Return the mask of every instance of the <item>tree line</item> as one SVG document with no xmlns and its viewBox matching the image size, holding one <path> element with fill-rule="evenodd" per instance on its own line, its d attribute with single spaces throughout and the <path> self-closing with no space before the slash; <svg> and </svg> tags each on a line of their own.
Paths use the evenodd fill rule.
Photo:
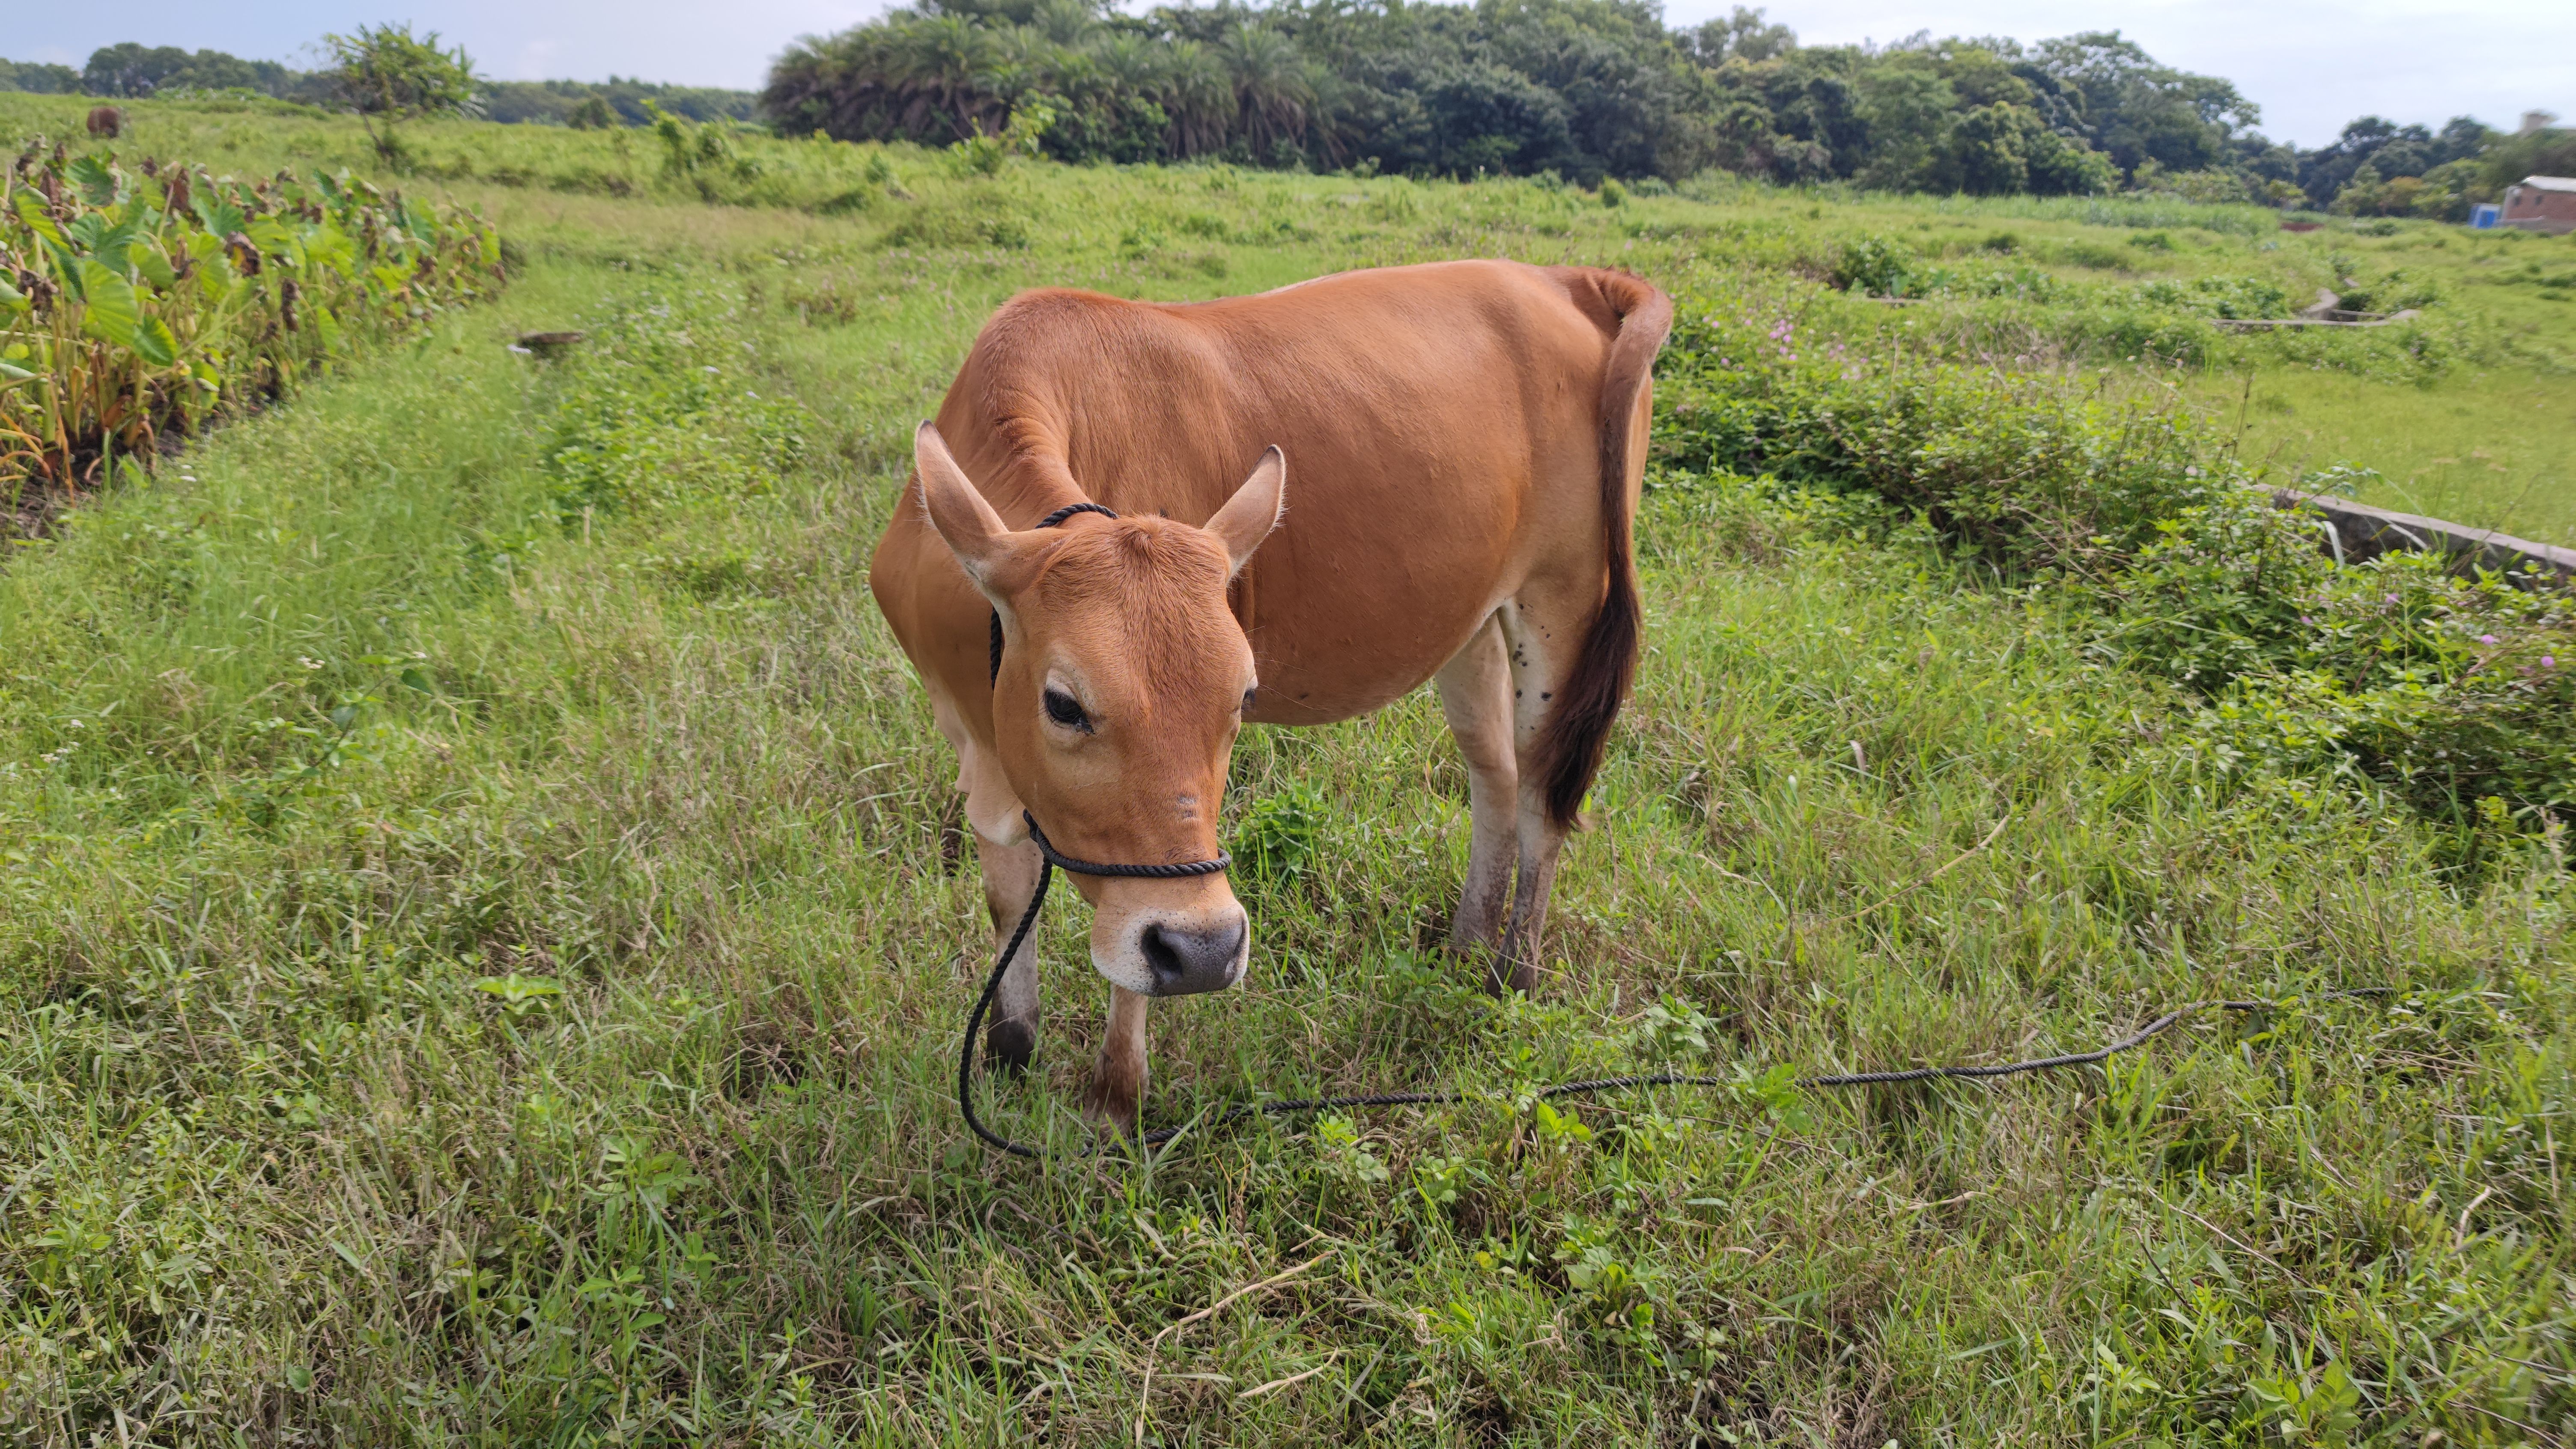
<svg viewBox="0 0 2576 1449">
<path fill-rule="evenodd" d="M 1782 183 L 1837 181 L 1894 191 L 2072 194 L 2135 189 L 2290 206 L 2453 215 L 2502 184 L 2479 165 L 2500 138 L 2466 116 L 2433 131 L 2365 116 L 2329 145 L 2305 152 L 2262 135 L 2259 108 L 2226 80 L 2167 67 L 2117 32 L 2088 32 L 2038 42 L 1917 35 L 1887 45 L 1809 46 L 1757 9 L 1687 28 L 1666 27 L 1653 0 L 1477 0 L 1468 4 L 1311 0 L 1178 6 L 1129 15 L 1090 0 L 921 0 L 833 36 L 800 40 L 773 68 L 762 106 L 782 132 L 942 144 L 999 132 L 1015 112 L 1044 119 L 1043 147 L 1064 161 L 1171 161 L 1209 156 L 1247 165 L 1374 169 L 1445 176 L 1552 171 L 1569 180 L 1681 178 L 1714 168 Z"/>
<path fill-rule="evenodd" d="M 304 72 L 274 61 L 247 60 L 220 51 L 146 46 L 131 42 L 98 48 L 83 67 L 0 60 L 0 90 L 89 95 L 111 99 L 207 94 L 261 97 L 326 107 L 338 106 L 333 67 Z M 612 76 L 605 82 L 556 80 L 515 82 L 473 77 L 475 113 L 497 122 L 590 126 L 647 126 L 653 119 L 646 102 L 695 122 L 757 120 L 757 96 L 747 91 L 659 84 Z"/>
<path fill-rule="evenodd" d="M 1604 178 L 1672 182 L 1713 169 L 1784 184 L 1839 182 L 1882 191 L 2052 195 L 2131 190 L 2364 214 L 2458 218 L 2528 172 L 2576 173 L 2576 135 L 2548 126 L 2508 138 L 2465 116 L 2435 130 L 2365 115 L 2324 146 L 2303 151 L 2262 134 L 2259 109 L 2226 80 L 2170 68 L 2115 31 L 2039 40 L 1914 36 L 1886 45 L 1810 46 L 1754 8 L 1689 28 L 1667 27 L 1654 0 L 1283 0 L 1257 7 L 1234 0 L 1125 13 L 1100 0 L 920 0 L 833 36 L 801 38 L 780 57 L 762 93 L 610 81 L 494 82 L 471 74 L 467 110 L 496 121 L 580 126 L 649 125 L 658 109 L 695 121 L 763 122 L 787 135 L 948 145 L 1016 130 L 1064 162 L 1224 160 L 1235 164 L 1447 176 L 1552 174 L 1590 187 Z M 341 106 L 333 75 L 210 51 L 124 44 L 100 48 L 83 68 L 0 62 L 0 87 L 124 97 L 217 92 Z"/>
</svg>

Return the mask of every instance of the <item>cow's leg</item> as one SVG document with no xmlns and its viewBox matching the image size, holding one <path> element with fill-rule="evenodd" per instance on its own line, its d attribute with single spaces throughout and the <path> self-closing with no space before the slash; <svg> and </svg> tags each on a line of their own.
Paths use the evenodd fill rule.
<svg viewBox="0 0 2576 1449">
<path fill-rule="evenodd" d="M 1566 830 L 1551 821 L 1546 810 L 1540 739 L 1557 694 L 1572 671 L 1599 598 L 1597 578 L 1590 590 L 1533 584 L 1499 611 L 1510 670 L 1515 751 L 1518 765 L 1515 816 L 1517 868 L 1511 915 L 1495 968 L 1494 988 L 1500 991 L 1533 991 L 1537 983 L 1536 963 L 1552 884 Z"/>
<path fill-rule="evenodd" d="M 1008 944 L 1036 889 L 1044 858 L 1034 842 L 1024 837 L 1005 845 L 997 836 L 1019 820 L 1019 806 L 990 752 L 977 745 L 947 695 L 932 680 L 930 687 L 935 724 L 957 753 L 960 766 L 955 786 L 964 800 L 963 816 L 975 836 L 979 871 L 994 936 L 992 954 L 969 959 L 964 970 L 979 988 L 993 961 Z M 985 1047 L 988 1062 L 996 1068 L 1018 1070 L 1031 1063 L 1038 1033 L 1040 1004 L 1035 928 L 1005 969 L 986 1028 Z"/>
<path fill-rule="evenodd" d="M 1036 933 L 1034 927 L 1004 972 L 986 1028 L 985 1047 L 988 1062 L 996 1068 L 1018 1070 L 1030 1065 L 1037 1038 L 1040 1003 Z M 1029 904 L 1043 866 L 1042 854 L 1032 840 L 1004 846 L 977 832 L 977 851 L 986 903 L 995 934 L 993 953 L 972 964 L 980 985 L 981 974 L 1008 944 Z"/>
<path fill-rule="evenodd" d="M 1146 1023 L 1151 998 L 1115 985 L 1107 1028 L 1085 1103 L 1091 1114 L 1116 1126 L 1121 1132 L 1132 1132 L 1137 1124 L 1148 1075 Z"/>
<path fill-rule="evenodd" d="M 1500 616 L 1489 616 L 1468 642 L 1436 675 L 1443 711 L 1468 770 L 1472 825 L 1470 856 L 1465 880 L 1449 938 L 1449 950 L 1464 957 L 1495 947 L 1511 889 L 1514 863 L 1517 767 L 1511 673 Z"/>
</svg>

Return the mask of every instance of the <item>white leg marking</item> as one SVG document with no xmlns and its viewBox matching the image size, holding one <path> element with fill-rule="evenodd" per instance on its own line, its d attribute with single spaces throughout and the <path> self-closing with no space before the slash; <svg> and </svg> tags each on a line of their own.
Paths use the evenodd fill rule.
<svg viewBox="0 0 2576 1449">
<path fill-rule="evenodd" d="M 1470 862 L 1449 940 L 1450 950 L 1461 955 L 1496 945 L 1513 875 L 1517 767 L 1511 673 L 1500 618 L 1491 615 L 1466 644 L 1436 675 L 1444 714 L 1468 769 L 1472 820 Z"/>
</svg>

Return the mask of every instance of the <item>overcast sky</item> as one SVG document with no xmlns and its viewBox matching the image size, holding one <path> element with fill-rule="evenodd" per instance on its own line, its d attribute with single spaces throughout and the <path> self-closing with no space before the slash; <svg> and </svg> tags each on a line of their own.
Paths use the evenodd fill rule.
<svg viewBox="0 0 2576 1449">
<path fill-rule="evenodd" d="M 2562 0 L 2039 0 L 1793 0 L 1768 7 L 1808 43 L 1888 41 L 1928 27 L 1934 34 L 2003 35 L 2029 40 L 2091 29 L 2121 29 L 2165 63 L 2233 79 L 2263 110 L 2263 128 L 2274 138 L 2314 147 L 2364 112 L 2433 125 L 2460 113 L 2508 129 L 2531 107 L 2576 116 L 2576 3 Z M 123 0 L 116 4 L 24 4 L 0 35 L 0 55 L 80 65 L 97 46 L 130 40 L 311 64 L 309 46 L 322 32 L 404 17 L 466 46 L 483 72 L 497 79 L 604 78 L 612 73 L 680 83 L 754 88 L 772 57 L 798 34 L 834 31 L 883 10 L 883 0 L 636 0 L 417 0 L 405 15 L 400 0 L 262 0 L 256 4 Z M 1668 0 L 1670 21 L 1689 24 L 1728 11 L 1733 0 Z"/>
</svg>

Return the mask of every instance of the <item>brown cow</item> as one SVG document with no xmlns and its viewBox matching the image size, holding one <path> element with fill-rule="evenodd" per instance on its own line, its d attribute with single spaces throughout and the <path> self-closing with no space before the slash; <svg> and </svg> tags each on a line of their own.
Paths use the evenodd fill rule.
<svg viewBox="0 0 2576 1449">
<path fill-rule="evenodd" d="M 916 436 L 916 473 L 872 559 L 871 590 L 929 693 L 938 727 L 954 748 L 999 950 L 1031 894 L 1043 859 L 1021 820 L 1027 808 L 1064 855 L 1143 865 L 1213 858 L 1230 750 L 1240 722 L 1313 725 L 1371 712 L 1433 679 L 1470 772 L 1471 858 L 1450 946 L 1486 958 L 1493 989 L 1528 989 L 1557 856 L 1629 683 L 1639 634 L 1630 534 L 1650 405 L 1650 366 L 1672 323 L 1668 297 L 1614 271 L 1471 261 L 1340 274 L 1252 297 L 1170 306 L 1055 289 L 1021 294 L 988 321 L 936 416 Z M 1144 1024 L 1148 999 L 1231 986 L 1248 961 L 1249 921 L 1221 875 L 1161 880 L 1072 876 L 1093 907 L 1092 962 L 1115 990 L 1089 1105 L 1132 1127 L 1146 1079 Z M 1026 1064 L 1040 1019 L 1033 941 L 1004 975 L 989 1047 L 997 1065 Z M 1045 531 L 1034 526 L 1062 506 L 1094 499 L 1120 516 L 1077 512 Z M 1005 644 L 995 671 L 988 630 L 998 616 Z"/>
<path fill-rule="evenodd" d="M 97 106 L 88 113 L 86 122 L 88 133 L 92 138 L 113 139 L 120 137 L 125 115 L 121 108 L 113 106 Z"/>
</svg>

